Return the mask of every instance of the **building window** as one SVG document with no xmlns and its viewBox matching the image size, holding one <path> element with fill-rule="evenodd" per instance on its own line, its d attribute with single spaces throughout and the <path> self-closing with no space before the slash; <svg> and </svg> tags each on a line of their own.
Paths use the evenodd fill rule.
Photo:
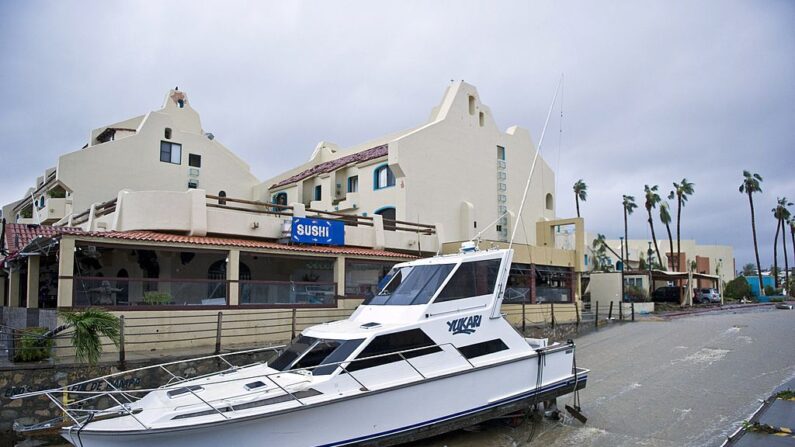
<svg viewBox="0 0 795 447">
<path fill-rule="evenodd" d="M 479 126 L 482 127 L 484 126 L 485 120 L 485 113 L 483 112 L 479 112 Z"/>
<path fill-rule="evenodd" d="M 322 198 L 322 186 L 320 185 L 316 185 L 314 188 L 314 200 L 316 201 L 320 201 Z"/>
<path fill-rule="evenodd" d="M 220 190 L 218 194 L 218 204 L 221 205 L 226 205 L 226 193 L 224 190 Z"/>
<path fill-rule="evenodd" d="M 393 173 L 388 165 L 383 165 L 375 169 L 374 174 L 374 189 L 381 189 L 394 186 L 395 184 L 395 178 Z"/>
<path fill-rule="evenodd" d="M 545 206 L 547 210 L 553 210 L 554 206 L 553 197 L 551 193 L 547 193 L 546 196 L 545 203 L 546 201 Z"/>
<path fill-rule="evenodd" d="M 197 189 L 199 184 L 198 180 L 196 179 L 189 179 L 188 184 L 188 188 L 191 189 Z"/>
<path fill-rule="evenodd" d="M 506 159 L 505 154 L 505 148 L 501 146 L 497 146 L 497 156 L 498 160 L 504 160 Z"/>
<path fill-rule="evenodd" d="M 285 206 L 287 205 L 287 201 L 288 197 L 286 192 L 281 192 L 274 194 L 272 197 L 272 203 Z"/>
<path fill-rule="evenodd" d="M 469 95 L 468 98 L 468 103 L 469 113 L 470 115 L 474 115 L 475 111 L 475 97 L 471 95 Z"/>
<path fill-rule="evenodd" d="M 189 154 L 189 166 L 199 168 L 201 167 L 201 155 L 195 154 Z"/>
<path fill-rule="evenodd" d="M 393 207 L 386 207 L 376 211 L 375 214 L 381 215 L 383 219 L 383 225 L 385 230 L 390 231 L 394 231 L 396 226 L 396 209 Z"/>
<path fill-rule="evenodd" d="M 383 286 L 382 282 L 396 262 L 368 261 L 345 259 L 345 297 L 368 298 L 373 297 Z"/>
<path fill-rule="evenodd" d="M 164 138 L 167 139 L 171 139 L 172 137 L 172 129 L 170 128 L 165 128 L 164 133 Z"/>
<path fill-rule="evenodd" d="M 179 99 L 177 102 L 179 108 L 184 108 L 185 103 L 183 99 Z"/>
<path fill-rule="evenodd" d="M 161 141 L 160 154 L 160 161 L 175 164 L 181 164 L 181 145 L 176 143 L 172 143 L 164 141 Z"/>
<path fill-rule="evenodd" d="M 358 176 L 350 176 L 352 177 L 348 177 L 348 181 L 347 192 L 352 193 L 358 192 Z"/>
</svg>

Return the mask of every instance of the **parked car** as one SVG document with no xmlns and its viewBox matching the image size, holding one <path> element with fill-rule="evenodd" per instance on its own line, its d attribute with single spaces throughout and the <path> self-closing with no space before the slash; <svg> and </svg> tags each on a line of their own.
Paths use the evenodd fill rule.
<svg viewBox="0 0 795 447">
<path fill-rule="evenodd" d="M 720 295 L 716 289 L 712 288 L 701 288 L 696 290 L 695 297 L 695 301 L 699 303 L 713 303 L 722 301 Z"/>
<path fill-rule="evenodd" d="M 667 286 L 661 287 L 653 291 L 652 296 L 652 302 L 668 302 L 675 303 L 679 304 L 681 302 L 680 297 L 680 288 L 673 286 Z"/>
</svg>

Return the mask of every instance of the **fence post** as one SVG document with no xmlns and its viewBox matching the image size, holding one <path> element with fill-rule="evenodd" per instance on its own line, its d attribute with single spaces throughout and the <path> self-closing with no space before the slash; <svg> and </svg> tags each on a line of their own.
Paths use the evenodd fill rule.
<svg viewBox="0 0 795 447">
<path fill-rule="evenodd" d="M 525 334 L 526 330 L 526 306 L 525 299 L 523 299 L 522 302 L 522 331 L 523 335 Z"/>
<path fill-rule="evenodd" d="M 631 302 L 631 321 L 635 321 L 635 309 L 634 302 L 635 301 Z"/>
<path fill-rule="evenodd" d="M 296 326 L 296 319 L 297 309 L 293 307 L 292 311 L 291 322 L 291 340 L 295 338 Z"/>
<path fill-rule="evenodd" d="M 119 340 L 119 363 L 125 363 L 125 319 L 124 315 L 120 316 Z"/>
<path fill-rule="evenodd" d="M 580 318 L 579 305 L 575 299 L 574 303 L 576 316 L 576 323 L 577 327 L 579 326 L 580 322 Z"/>
<path fill-rule="evenodd" d="M 612 318 L 613 302 L 612 300 L 610 303 L 608 316 L 607 319 L 610 320 Z"/>
<path fill-rule="evenodd" d="M 623 321 L 623 300 L 618 302 L 619 312 L 619 320 L 622 321 Z"/>
<path fill-rule="evenodd" d="M 554 302 L 550 302 L 551 314 L 551 327 L 554 328 L 556 323 L 555 319 L 554 308 Z"/>
<path fill-rule="evenodd" d="M 595 310 L 595 328 L 598 328 L 599 308 L 599 301 L 596 301 Z"/>
<path fill-rule="evenodd" d="M 221 350 L 222 328 L 222 324 L 223 312 L 219 311 L 217 315 L 217 330 L 216 337 L 215 354 L 220 354 Z"/>
</svg>

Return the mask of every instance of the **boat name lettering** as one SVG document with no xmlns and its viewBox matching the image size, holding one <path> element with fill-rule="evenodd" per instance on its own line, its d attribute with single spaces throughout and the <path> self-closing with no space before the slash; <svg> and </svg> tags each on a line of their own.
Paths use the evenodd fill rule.
<svg viewBox="0 0 795 447">
<path fill-rule="evenodd" d="M 465 317 L 447 322 L 449 333 L 450 331 L 453 335 L 458 334 L 471 334 L 475 332 L 476 328 L 480 327 L 483 316 L 477 315 L 475 316 Z"/>
</svg>

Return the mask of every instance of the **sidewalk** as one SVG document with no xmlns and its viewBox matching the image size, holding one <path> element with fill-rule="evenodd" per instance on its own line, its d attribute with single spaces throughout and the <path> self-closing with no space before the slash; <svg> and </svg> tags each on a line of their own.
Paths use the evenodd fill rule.
<svg viewBox="0 0 795 447">
<path fill-rule="evenodd" d="M 777 388 L 773 393 L 741 428 L 727 439 L 722 447 L 762 447 L 795 446 L 795 434 L 792 433 L 795 426 L 795 378 L 787 383 Z"/>
</svg>

